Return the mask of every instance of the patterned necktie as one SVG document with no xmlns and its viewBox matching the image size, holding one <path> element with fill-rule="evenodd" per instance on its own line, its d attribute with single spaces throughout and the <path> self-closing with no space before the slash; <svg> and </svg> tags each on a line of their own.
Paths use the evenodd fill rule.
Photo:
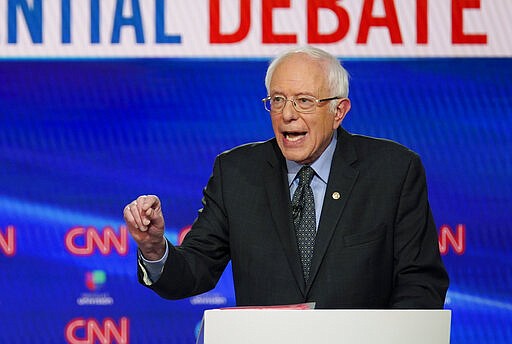
<svg viewBox="0 0 512 344">
<path fill-rule="evenodd" d="M 303 166 L 298 173 L 299 179 L 299 184 L 292 198 L 292 214 L 302 266 L 305 281 L 308 282 L 311 261 L 313 254 L 313 250 L 316 232 L 316 224 L 315 209 L 313 191 L 310 184 L 315 172 L 310 166 Z"/>
</svg>

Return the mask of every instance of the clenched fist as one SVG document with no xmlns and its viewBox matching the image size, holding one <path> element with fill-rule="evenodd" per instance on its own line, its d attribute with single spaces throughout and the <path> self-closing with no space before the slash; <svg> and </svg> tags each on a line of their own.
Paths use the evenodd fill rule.
<svg viewBox="0 0 512 344">
<path fill-rule="evenodd" d="M 130 233 L 136 242 L 144 257 L 149 260 L 158 260 L 163 257 L 165 250 L 165 241 L 164 234 L 165 222 L 162 214 L 161 203 L 158 197 L 154 195 L 143 195 L 125 206 L 123 215 L 127 226 Z"/>
</svg>

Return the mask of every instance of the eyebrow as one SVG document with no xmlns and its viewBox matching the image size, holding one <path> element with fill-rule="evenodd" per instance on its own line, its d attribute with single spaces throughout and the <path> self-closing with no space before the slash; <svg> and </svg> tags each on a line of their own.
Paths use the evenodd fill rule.
<svg viewBox="0 0 512 344">
<path fill-rule="evenodd" d="M 293 94 L 292 96 L 306 95 L 313 96 L 311 97 L 316 97 L 316 95 L 311 92 L 305 91 L 301 91 L 301 92 Z M 274 92 L 270 92 L 270 95 L 274 95 L 277 94 L 281 95 L 285 95 L 285 92 L 275 91 Z"/>
</svg>

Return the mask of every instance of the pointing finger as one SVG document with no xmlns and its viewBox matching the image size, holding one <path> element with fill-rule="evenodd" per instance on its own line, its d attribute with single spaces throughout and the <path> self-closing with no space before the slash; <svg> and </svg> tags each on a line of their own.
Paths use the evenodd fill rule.
<svg viewBox="0 0 512 344">
<path fill-rule="evenodd" d="M 146 211 L 151 208 L 155 208 L 159 207 L 160 203 L 160 202 L 157 196 L 153 195 L 146 195 L 138 197 L 138 201 L 140 202 L 142 211 Z"/>
</svg>

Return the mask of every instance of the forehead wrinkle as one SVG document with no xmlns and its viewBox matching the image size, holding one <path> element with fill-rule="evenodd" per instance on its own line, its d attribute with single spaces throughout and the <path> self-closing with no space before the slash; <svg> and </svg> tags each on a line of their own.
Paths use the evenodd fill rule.
<svg viewBox="0 0 512 344">
<path fill-rule="evenodd" d="M 325 67 L 321 62 L 313 60 L 303 56 L 292 56 L 282 62 L 276 69 L 270 83 L 270 94 L 280 94 L 287 97 L 299 95 L 310 95 L 315 97 L 319 97 L 323 96 L 323 91 L 327 91 L 329 88 L 324 72 Z M 302 68 L 297 68 L 297 64 L 304 66 L 304 63 L 310 67 L 306 70 Z M 276 81 L 276 76 L 280 84 L 275 86 Z"/>
<path fill-rule="evenodd" d="M 303 85 L 298 85 L 298 80 L 294 81 L 290 80 L 285 82 L 287 85 L 283 88 L 281 83 L 280 87 L 271 86 L 270 91 L 270 95 L 278 94 L 283 95 L 287 97 L 301 95 L 309 95 L 314 97 L 318 97 L 321 93 L 322 89 L 326 88 L 322 86 L 315 87 L 311 87 L 304 86 L 305 82 L 301 80 Z"/>
</svg>

